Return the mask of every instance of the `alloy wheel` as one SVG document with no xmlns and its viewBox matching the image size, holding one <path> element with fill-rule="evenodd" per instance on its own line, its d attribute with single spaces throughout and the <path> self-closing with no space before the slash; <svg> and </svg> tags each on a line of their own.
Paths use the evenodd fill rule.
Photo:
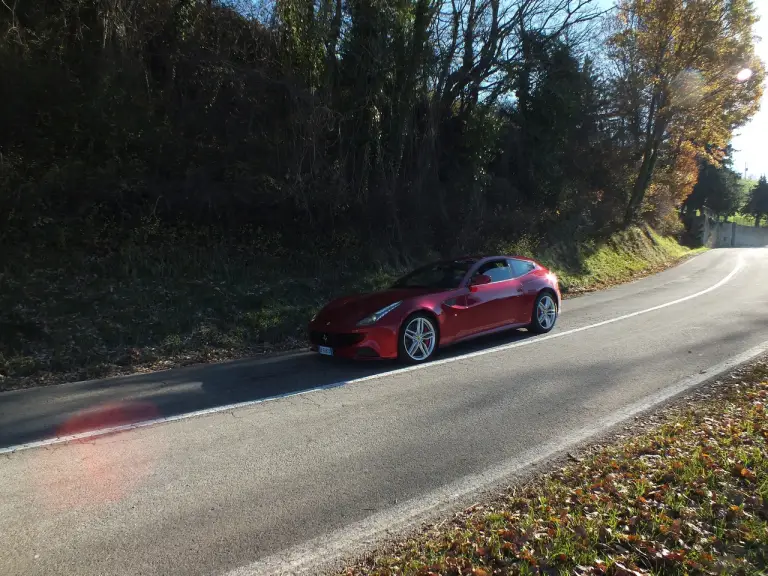
<svg viewBox="0 0 768 576">
<path fill-rule="evenodd" d="M 408 323 L 403 333 L 403 342 L 405 351 L 410 358 L 415 361 L 422 361 L 428 358 L 434 352 L 436 341 L 436 334 L 435 329 L 431 322 L 425 317 L 417 316 Z"/>
<path fill-rule="evenodd" d="M 553 327 L 557 316 L 557 306 L 552 297 L 548 295 L 544 295 L 539 301 L 537 308 L 537 319 L 539 324 L 543 330 L 548 330 Z"/>
</svg>

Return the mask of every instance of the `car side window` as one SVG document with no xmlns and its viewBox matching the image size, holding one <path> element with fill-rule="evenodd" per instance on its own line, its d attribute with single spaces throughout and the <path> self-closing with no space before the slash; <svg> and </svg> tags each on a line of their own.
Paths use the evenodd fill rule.
<svg viewBox="0 0 768 576">
<path fill-rule="evenodd" d="M 507 260 L 511 269 L 513 278 L 517 278 L 522 276 L 530 272 L 534 269 L 534 265 L 532 262 L 520 260 L 512 259 Z"/>
<path fill-rule="evenodd" d="M 492 282 L 499 282 L 512 279 L 514 277 L 512 269 L 508 265 L 506 260 L 495 260 L 482 265 L 475 274 L 475 276 L 484 274 L 490 277 Z"/>
</svg>

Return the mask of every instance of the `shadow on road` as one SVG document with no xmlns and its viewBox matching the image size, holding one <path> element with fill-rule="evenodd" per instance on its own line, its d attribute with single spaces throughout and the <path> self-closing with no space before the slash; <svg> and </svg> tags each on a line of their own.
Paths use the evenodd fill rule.
<svg viewBox="0 0 768 576">
<path fill-rule="evenodd" d="M 12 446 L 59 436 L 139 422 L 225 406 L 268 399 L 318 388 L 341 385 L 351 380 L 391 372 L 404 367 L 399 362 L 384 360 L 358 362 L 307 354 L 270 360 L 244 360 L 220 364 L 191 367 L 163 372 L 10 392 L 0 395 L 0 447 Z M 530 338 L 532 334 L 524 330 L 513 330 L 504 333 L 485 336 L 438 351 L 435 359 L 449 358 Z"/>
</svg>

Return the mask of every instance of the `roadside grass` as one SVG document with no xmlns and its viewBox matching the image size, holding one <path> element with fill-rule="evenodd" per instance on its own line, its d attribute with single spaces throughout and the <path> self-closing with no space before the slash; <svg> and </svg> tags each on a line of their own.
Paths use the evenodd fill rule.
<svg viewBox="0 0 768 576">
<path fill-rule="evenodd" d="M 571 294 L 604 288 L 616 284 L 633 280 L 668 267 L 683 258 L 703 251 L 703 249 L 692 250 L 681 245 L 673 239 L 661 236 L 649 229 L 631 228 L 613 235 L 606 243 L 598 245 L 587 245 L 579 247 L 578 267 L 562 265 L 560 255 L 555 249 L 541 255 L 543 262 L 557 272 L 562 285 Z"/>
<path fill-rule="evenodd" d="M 254 230 L 243 243 L 235 245 L 206 231 L 168 229 L 151 222 L 118 242 L 106 243 L 90 242 L 87 249 L 67 238 L 61 239 L 57 250 L 44 253 L 30 249 L 8 254 L 0 270 L 0 390 L 51 384 L 245 357 L 305 346 L 305 325 L 314 312 L 331 297 L 386 287 L 405 270 L 378 266 L 343 256 L 355 252 L 354 247 L 331 254 L 317 254 L 300 259 L 283 248 L 281 238 L 266 238 Z M 692 252 L 673 241 L 637 228 L 616 235 L 604 244 L 546 250 L 537 256 L 559 274 L 563 289 L 578 292 L 624 281 L 672 264 Z M 518 253 L 535 254 L 530 244 L 504 247 Z"/>
<path fill-rule="evenodd" d="M 705 248 L 691 249 L 681 245 L 672 238 L 664 237 L 649 228 L 632 227 L 624 231 L 618 232 L 605 242 L 599 243 L 585 243 L 578 246 L 568 245 L 560 245 L 542 250 L 538 252 L 527 244 L 509 246 L 508 253 L 522 253 L 536 258 L 557 274 L 562 289 L 570 295 L 604 288 L 639 278 L 669 267 L 684 258 L 703 252 Z"/>
<path fill-rule="evenodd" d="M 750 215 L 746 215 L 741 213 L 737 213 L 737 214 L 730 216 L 725 220 L 728 222 L 734 222 L 737 224 L 745 226 L 754 226 L 755 222 L 755 217 Z M 760 226 L 765 226 L 764 222 Z"/>
<path fill-rule="evenodd" d="M 258 238 L 245 245 L 233 246 L 211 237 L 174 238 L 167 231 L 150 239 L 131 239 L 103 253 L 62 252 L 40 265 L 28 266 L 26 262 L 10 263 L 0 274 L 0 390 L 131 373 L 250 356 L 302 346 L 306 324 L 314 312 L 331 296 L 386 287 L 395 274 L 373 266 L 358 274 L 354 263 L 344 263 L 334 268 L 290 259 Z"/>
<path fill-rule="evenodd" d="M 729 222 L 734 222 L 737 224 L 747 226 L 754 226 L 755 220 L 753 216 L 746 215 L 739 213 L 731 216 L 726 220 Z"/>
<path fill-rule="evenodd" d="M 636 421 L 632 435 L 609 447 L 598 447 L 588 457 L 484 504 L 479 504 L 404 541 L 389 546 L 342 572 L 347 575 L 485 576 L 496 575 L 564 574 L 625 576 L 652 575 L 766 574 L 768 561 L 768 365 L 765 360 L 715 386 L 706 399 L 677 404 L 663 412 L 661 424 Z"/>
</svg>

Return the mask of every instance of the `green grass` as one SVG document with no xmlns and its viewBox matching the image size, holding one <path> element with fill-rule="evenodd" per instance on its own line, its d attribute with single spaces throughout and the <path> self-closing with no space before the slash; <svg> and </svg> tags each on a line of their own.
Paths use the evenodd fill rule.
<svg viewBox="0 0 768 576">
<path fill-rule="evenodd" d="M 631 576 L 643 575 L 766 574 L 768 558 L 768 364 L 760 361 L 739 377 L 729 378 L 706 400 L 665 409 L 665 421 L 632 438 L 594 451 L 587 459 L 508 492 L 505 496 L 474 507 L 408 540 L 384 547 L 364 562 L 348 567 L 343 573 L 348 576 L 362 574 L 379 576 L 406 575 L 426 576 L 556 574 Z"/>
<path fill-rule="evenodd" d="M 627 230 L 614 234 L 608 241 L 600 243 L 588 243 L 577 247 L 569 246 L 559 246 L 543 250 L 539 254 L 528 245 L 513 245 L 509 247 L 510 253 L 519 252 L 535 257 L 557 274 L 562 288 L 569 293 L 576 293 L 593 290 L 628 281 L 669 266 L 682 258 L 696 254 L 704 248 L 693 250 L 681 245 L 673 239 L 660 236 L 652 230 L 633 227 Z"/>
<path fill-rule="evenodd" d="M 151 223 L 114 245 L 95 244 L 84 250 L 67 238 L 61 238 L 59 248 L 42 256 L 31 251 L 9 259 L 0 275 L 0 390 L 236 358 L 303 346 L 307 321 L 320 306 L 334 296 L 386 287 L 405 270 L 373 265 L 341 255 L 359 253 L 353 245 L 335 254 L 319 254 L 299 259 L 284 249 L 281 238 L 267 238 L 254 231 L 245 243 L 234 245 L 205 232 L 166 229 Z M 497 247 L 502 252 L 535 255 L 557 272 L 564 289 L 576 292 L 625 281 L 666 266 L 691 253 L 671 239 L 662 238 L 652 232 L 633 228 L 601 244 L 553 248 L 538 254 L 531 242 Z"/>
<path fill-rule="evenodd" d="M 730 216 L 725 220 L 728 222 L 734 222 L 737 224 L 745 226 L 754 226 L 755 222 L 755 217 L 750 215 L 746 215 L 739 213 Z M 761 222 L 761 226 L 765 226 L 765 221 Z"/>
</svg>

